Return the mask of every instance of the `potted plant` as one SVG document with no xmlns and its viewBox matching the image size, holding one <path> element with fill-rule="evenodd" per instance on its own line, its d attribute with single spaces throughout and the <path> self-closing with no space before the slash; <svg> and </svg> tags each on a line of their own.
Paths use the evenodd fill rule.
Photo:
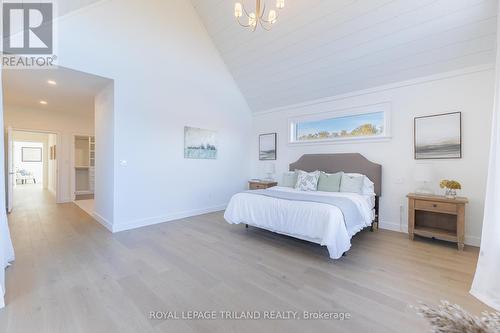
<svg viewBox="0 0 500 333">
<path fill-rule="evenodd" d="M 440 182 L 440 186 L 442 189 L 446 189 L 445 194 L 446 197 L 451 199 L 455 199 L 457 195 L 457 190 L 459 190 L 462 188 L 460 183 L 454 180 L 443 180 Z"/>
</svg>

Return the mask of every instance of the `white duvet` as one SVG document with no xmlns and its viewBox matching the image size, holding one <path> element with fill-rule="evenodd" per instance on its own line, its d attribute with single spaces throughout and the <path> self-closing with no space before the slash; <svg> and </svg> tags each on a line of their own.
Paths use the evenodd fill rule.
<svg viewBox="0 0 500 333">
<path fill-rule="evenodd" d="M 332 259 L 337 259 L 350 249 L 352 236 L 366 227 L 370 226 L 373 220 L 373 197 L 353 193 L 319 192 L 300 192 L 314 200 L 314 196 L 341 196 L 351 199 L 359 209 L 363 220 L 346 225 L 343 214 L 339 208 L 328 204 L 305 201 L 286 200 L 243 192 L 233 196 L 224 214 L 226 221 L 231 224 L 247 224 L 279 233 L 314 242 L 326 246 Z M 284 187 L 273 187 L 265 191 L 298 191 L 294 189 Z"/>
</svg>

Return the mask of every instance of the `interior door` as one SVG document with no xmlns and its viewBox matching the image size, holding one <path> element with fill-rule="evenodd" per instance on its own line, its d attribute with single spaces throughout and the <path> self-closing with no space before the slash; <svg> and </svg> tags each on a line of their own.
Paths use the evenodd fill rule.
<svg viewBox="0 0 500 333">
<path fill-rule="evenodd" d="M 8 158 L 7 165 L 8 176 L 7 183 L 8 181 L 7 192 L 7 212 L 11 214 L 13 207 L 13 194 L 15 178 L 15 174 L 13 156 L 13 150 L 12 127 L 8 127 L 7 132 L 7 160 Z"/>
</svg>

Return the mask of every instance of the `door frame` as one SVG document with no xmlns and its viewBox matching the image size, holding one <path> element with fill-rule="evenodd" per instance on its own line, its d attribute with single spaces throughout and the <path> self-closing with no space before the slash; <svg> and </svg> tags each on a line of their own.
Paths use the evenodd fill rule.
<svg viewBox="0 0 500 333">
<path fill-rule="evenodd" d="M 13 143 L 12 136 L 13 130 L 10 126 L 6 128 L 6 148 L 5 155 L 6 161 L 5 165 L 6 165 L 5 171 L 6 175 L 6 184 L 7 188 L 6 199 L 7 197 L 6 204 L 6 209 L 8 214 L 12 213 L 13 207 L 13 191 L 15 184 L 15 180 L 14 178 L 15 174 L 13 164 Z"/>
<path fill-rule="evenodd" d="M 11 128 L 12 132 L 18 131 L 21 132 L 28 132 L 44 134 L 52 134 L 56 135 L 56 145 L 58 153 L 56 155 L 56 196 L 55 194 L 56 203 L 62 203 L 65 201 L 62 197 L 62 192 L 61 187 L 62 183 L 59 178 L 60 178 L 60 173 L 62 169 L 63 164 L 60 156 L 61 156 L 60 152 L 62 147 L 62 139 L 60 131 L 48 130 L 44 130 L 27 128 L 23 128 L 15 127 L 7 125 L 6 128 Z M 8 159 L 8 152 L 6 152 L 7 161 Z M 6 172 L 8 176 L 8 169 Z M 10 164 L 10 161 L 6 162 Z"/>
</svg>

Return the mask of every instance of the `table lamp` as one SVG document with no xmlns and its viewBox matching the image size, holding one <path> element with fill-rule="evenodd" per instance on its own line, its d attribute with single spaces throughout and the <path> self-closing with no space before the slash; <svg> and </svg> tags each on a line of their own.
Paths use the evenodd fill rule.
<svg viewBox="0 0 500 333">
<path fill-rule="evenodd" d="M 264 168 L 265 168 L 265 172 L 267 175 L 267 176 L 266 180 L 271 181 L 273 181 L 273 175 L 275 174 L 276 170 L 275 164 L 273 163 L 269 163 L 267 164 L 266 164 Z"/>
<path fill-rule="evenodd" d="M 415 170 L 415 174 L 414 174 L 416 183 L 417 182 L 422 183 L 422 186 L 416 190 L 417 195 L 418 194 L 434 194 L 434 192 L 428 187 L 428 183 L 432 182 L 433 179 L 432 174 L 432 169 L 430 164 L 417 164 Z"/>
</svg>

